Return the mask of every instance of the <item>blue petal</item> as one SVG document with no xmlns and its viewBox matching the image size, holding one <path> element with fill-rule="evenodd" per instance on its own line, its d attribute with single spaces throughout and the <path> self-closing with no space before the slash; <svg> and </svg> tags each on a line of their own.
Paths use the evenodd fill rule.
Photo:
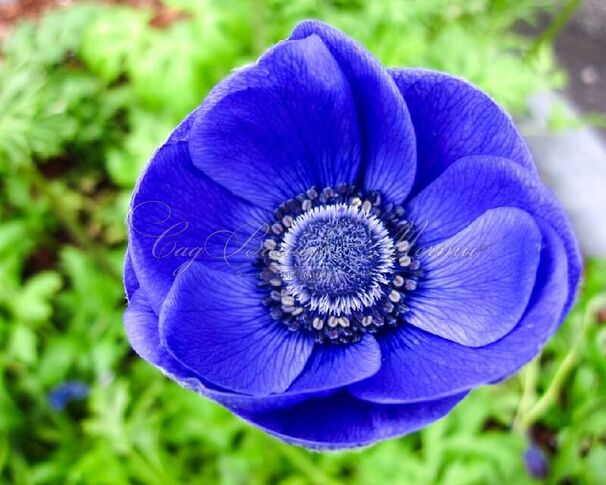
<svg viewBox="0 0 606 485">
<path fill-rule="evenodd" d="M 411 200 L 407 207 L 410 218 L 420 224 L 427 223 L 427 227 L 418 240 L 422 246 L 431 245 L 450 237 L 459 232 L 488 209 L 504 206 L 517 207 L 546 222 L 559 235 L 567 251 L 563 264 L 568 264 L 569 290 L 567 302 L 562 314 L 561 320 L 574 301 L 582 270 L 582 260 L 578 244 L 566 215 L 558 202 L 537 177 L 514 162 L 502 158 L 477 156 L 460 159 L 453 164 L 437 179 L 419 194 Z"/>
<path fill-rule="evenodd" d="M 411 310 L 406 316 L 406 321 L 423 330 L 464 345 L 478 347 L 494 342 L 511 331 L 521 318 L 530 298 L 534 284 L 541 251 L 541 234 L 532 217 L 522 210 L 515 208 L 499 208 L 489 210 L 456 235 L 437 246 L 422 248 L 424 252 L 419 258 L 424 275 L 420 281 L 418 289 L 406 301 Z M 455 253 L 457 251 L 469 251 L 467 255 Z"/>
<path fill-rule="evenodd" d="M 414 193 L 418 192 L 438 176 L 451 164 L 459 158 L 474 155 L 491 155 L 504 157 L 512 160 L 534 173 L 536 169 L 526 145 L 510 118 L 494 101 L 481 91 L 461 79 L 437 72 L 419 69 L 392 69 L 390 72 L 407 104 L 416 131 L 418 162 Z"/>
<path fill-rule="evenodd" d="M 350 392 L 361 398 L 384 403 L 422 401 L 464 391 L 482 384 L 486 384 L 501 380 L 515 372 L 533 358 L 556 329 L 568 292 L 566 256 L 565 250 L 558 236 L 545 223 L 541 227 L 545 239 L 535 288 L 527 310 L 517 326 L 501 340 L 482 348 L 470 348 L 436 336 L 411 326 L 404 326 L 380 339 L 381 349 L 384 361 L 380 371 L 373 377 L 351 387 Z"/>
<path fill-rule="evenodd" d="M 287 327 L 273 320 L 261 302 L 263 297 L 256 285 L 255 276 L 213 270 L 197 262 L 178 276 L 163 307 L 160 322 L 160 331 L 163 344 L 174 357 L 205 380 L 222 388 L 253 395 L 265 395 L 286 391 L 303 369 L 313 349 L 314 341 L 313 337 L 302 332 L 290 332 Z"/>
<path fill-rule="evenodd" d="M 266 223 L 270 218 L 270 214 L 235 196 L 209 179 L 191 164 L 186 142 L 172 142 L 160 148 L 155 154 L 140 181 L 132 199 L 129 217 L 129 252 L 139 284 L 145 289 L 153 309 L 159 313 L 163 301 L 177 274 L 194 262 L 204 261 L 214 267 L 229 271 L 251 264 L 261 244 L 260 239 L 267 231 Z"/>
<path fill-rule="evenodd" d="M 193 126 L 189 141 L 193 163 L 211 178 L 239 196 L 264 207 L 272 208 L 315 185 L 322 186 L 354 182 L 357 177 L 360 160 L 360 137 L 355 108 L 349 87 L 339 67 L 320 39 L 315 35 L 304 40 L 282 42 L 263 55 L 256 64 L 237 71 L 214 89 L 206 100 Z"/>
<path fill-rule="evenodd" d="M 534 444 L 532 444 L 524 451 L 524 460 L 527 472 L 531 477 L 542 481 L 548 477 L 550 468 L 549 463 L 546 456 L 538 446 Z"/>
<path fill-rule="evenodd" d="M 310 400 L 295 406 L 268 413 L 238 413 L 245 419 L 269 433 L 289 443 L 317 450 L 333 450 L 366 446 L 381 440 L 402 436 L 417 430 L 445 416 L 466 394 L 462 394 L 443 399 L 412 404 L 377 404 L 357 399 L 344 392 L 332 396 Z"/>
<path fill-rule="evenodd" d="M 124 314 L 124 326 L 130 344 L 135 352 L 141 357 L 159 368 L 172 378 L 185 380 L 190 378 L 195 379 L 195 375 L 174 359 L 161 345 L 159 337 L 158 317 L 152 308 L 143 290 L 135 291 Z"/>
<path fill-rule="evenodd" d="M 201 110 L 201 106 L 199 106 L 186 116 L 186 117 L 173 131 L 170 135 L 166 142 L 166 144 L 176 143 L 182 141 L 186 142 L 189 141 L 191 130 L 196 119 L 198 115 Z"/>
<path fill-rule="evenodd" d="M 407 107 L 390 75 L 377 59 L 362 46 L 346 35 L 329 25 L 316 21 L 304 21 L 296 26 L 290 39 L 303 39 L 315 35 L 319 36 L 337 61 L 349 84 L 356 106 L 363 138 L 362 152 L 364 172 L 364 186 L 368 189 L 380 190 L 389 200 L 399 203 L 404 200 L 411 188 L 415 177 L 416 157 L 416 146 L 414 130 Z"/>
<path fill-rule="evenodd" d="M 317 345 L 314 350 L 305 368 L 289 388 L 289 392 L 304 392 L 336 389 L 362 380 L 371 376 L 379 370 L 381 363 L 381 355 L 379 346 L 375 338 L 370 335 L 365 335 L 361 341 L 355 344 L 347 345 Z"/>
<path fill-rule="evenodd" d="M 289 394 L 265 397 L 255 397 L 236 394 L 229 391 L 218 389 L 206 382 L 199 376 L 184 366 L 166 351 L 160 342 L 158 317 L 154 312 L 142 290 L 137 290 L 133 295 L 124 316 L 125 328 L 130 344 L 138 355 L 160 369 L 164 373 L 188 389 L 210 398 L 235 411 L 262 412 L 276 409 L 287 406 L 291 406 L 309 398 L 309 394 Z"/>
<path fill-rule="evenodd" d="M 68 403 L 75 400 L 81 400 L 87 397 L 89 390 L 88 386 L 84 382 L 75 380 L 71 381 L 67 381 L 62 383 L 51 390 L 48 395 L 48 401 L 53 408 L 59 410 L 64 410 Z"/>
<path fill-rule="evenodd" d="M 125 291 L 127 300 L 131 299 L 135 290 L 139 288 L 139 283 L 135 273 L 130 254 L 128 246 L 125 253 L 123 275 L 123 284 Z"/>
</svg>

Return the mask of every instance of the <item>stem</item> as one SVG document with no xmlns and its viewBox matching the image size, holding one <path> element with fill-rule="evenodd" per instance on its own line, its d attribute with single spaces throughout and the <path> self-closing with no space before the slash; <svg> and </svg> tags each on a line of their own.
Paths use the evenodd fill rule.
<svg viewBox="0 0 606 485">
<path fill-rule="evenodd" d="M 576 364 L 578 356 L 578 346 L 574 345 L 570 352 L 566 356 L 564 360 L 558 369 L 548 389 L 520 420 L 520 429 L 527 429 L 535 423 L 557 400 L 560 394 L 561 388 L 568 378 Z"/>
<path fill-rule="evenodd" d="M 606 305 L 606 296 L 601 295 L 588 302 L 587 307 L 582 319 L 582 326 L 578 336 L 571 348 L 557 370 L 551 383 L 548 388 L 538 401 L 526 412 L 521 415 L 515 428 L 518 430 L 526 430 L 542 417 L 557 401 L 560 395 L 562 387 L 566 382 L 574 369 L 578 361 L 589 330 L 595 321 L 597 312 Z"/>
<path fill-rule="evenodd" d="M 525 59 L 528 59 L 534 56 L 541 48 L 545 44 L 552 43 L 557 35 L 568 22 L 581 4 L 581 0 L 568 0 L 566 3 L 556 15 L 554 19 L 550 24 L 534 41 L 525 55 Z"/>
<path fill-rule="evenodd" d="M 523 378 L 522 385 L 523 392 L 514 421 L 514 425 L 513 426 L 515 430 L 520 431 L 522 417 L 527 414 L 529 410 L 536 398 L 536 388 L 540 366 L 539 364 L 540 356 L 529 363 L 524 370 L 522 378 Z"/>
</svg>

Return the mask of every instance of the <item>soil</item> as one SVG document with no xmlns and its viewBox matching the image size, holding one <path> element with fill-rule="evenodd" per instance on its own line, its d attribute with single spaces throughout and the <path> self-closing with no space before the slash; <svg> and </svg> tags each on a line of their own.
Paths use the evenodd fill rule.
<svg viewBox="0 0 606 485">
<path fill-rule="evenodd" d="M 0 0 L 0 43 L 8 36 L 14 24 L 21 19 L 38 19 L 48 8 L 66 8 L 75 4 L 79 0 Z M 184 17 L 184 13 L 177 10 L 168 8 L 162 5 L 160 0 L 99 0 L 105 3 L 128 5 L 135 7 L 152 9 L 154 12 L 154 16 L 150 22 L 154 27 L 163 28 Z"/>
<path fill-rule="evenodd" d="M 7 38 L 13 25 L 20 19 L 36 19 L 46 10 L 52 7 L 64 8 L 72 4 L 73 0 L 0 0 L 0 42 Z"/>
</svg>

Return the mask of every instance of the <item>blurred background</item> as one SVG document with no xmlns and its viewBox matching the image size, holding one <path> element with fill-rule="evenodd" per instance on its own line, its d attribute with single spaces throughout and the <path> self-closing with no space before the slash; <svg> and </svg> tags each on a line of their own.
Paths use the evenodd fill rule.
<svg viewBox="0 0 606 485">
<path fill-rule="evenodd" d="M 0 0 L 0 484 L 335 484 L 441 484 L 532 483 L 538 480 L 562 484 L 606 484 L 606 152 L 606 0 L 503 0 L 98 0 Z M 424 66 L 462 76 L 483 88 L 515 115 L 545 178 L 567 206 L 586 254 L 586 280 L 575 309 L 540 358 L 510 380 L 474 391 L 450 416 L 420 432 L 360 451 L 317 454 L 283 444 L 249 427 L 221 408 L 176 385 L 130 352 L 121 323 L 125 301 L 121 284 L 127 202 L 137 176 L 156 146 L 229 70 L 252 60 L 272 43 L 286 36 L 298 20 L 311 17 L 329 21 L 359 40 L 389 66 Z"/>
</svg>

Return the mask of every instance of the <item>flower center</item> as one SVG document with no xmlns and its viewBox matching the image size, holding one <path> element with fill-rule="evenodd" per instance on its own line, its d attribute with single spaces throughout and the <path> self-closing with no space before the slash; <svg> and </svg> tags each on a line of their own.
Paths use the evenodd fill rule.
<svg viewBox="0 0 606 485">
<path fill-rule="evenodd" d="M 366 332 L 375 333 L 385 326 L 397 326 L 408 309 L 405 304 L 406 294 L 416 288 L 420 272 L 419 262 L 410 257 L 409 253 L 414 243 L 414 226 L 404 218 L 404 209 L 400 206 L 383 203 L 379 192 L 362 193 L 350 185 L 342 184 L 336 190 L 328 186 L 319 192 L 315 187 L 284 203 L 274 211 L 275 220 L 264 244 L 264 250 L 258 261 L 261 284 L 269 293 L 263 303 L 270 308 L 272 317 L 294 331 L 314 332 L 317 342 L 350 343 L 360 340 Z"/>
<path fill-rule="evenodd" d="M 374 216 L 366 213 L 353 206 L 341 203 L 333 205 L 316 207 L 297 218 L 283 240 L 281 256 L 282 277 L 288 290 L 299 302 L 324 315 L 335 313 L 350 315 L 353 311 L 371 307 L 381 296 L 380 286 L 387 283 L 387 278 L 392 269 L 395 249 L 392 241 L 382 223 Z"/>
</svg>

